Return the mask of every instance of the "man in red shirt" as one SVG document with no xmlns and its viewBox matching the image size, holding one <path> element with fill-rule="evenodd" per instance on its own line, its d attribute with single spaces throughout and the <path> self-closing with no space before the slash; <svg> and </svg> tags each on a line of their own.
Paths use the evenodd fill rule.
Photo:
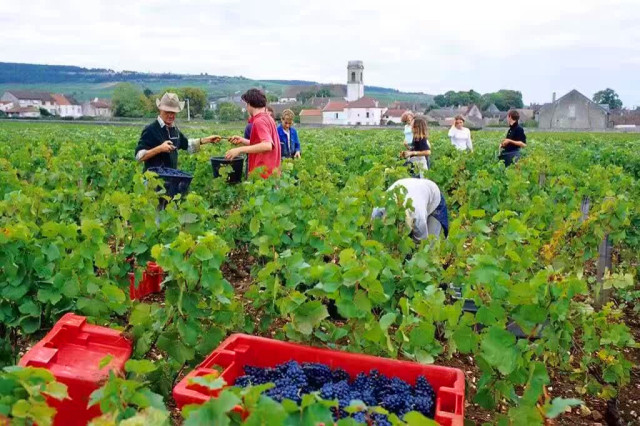
<svg viewBox="0 0 640 426">
<path fill-rule="evenodd" d="M 275 122 L 268 113 L 266 109 L 267 99 L 264 93 L 258 89 L 250 89 L 242 96 L 242 100 L 247 103 L 247 110 L 251 116 L 250 121 L 251 125 L 250 138 L 246 139 L 240 136 L 235 136 L 229 139 L 233 143 L 242 146 L 231 149 L 225 154 L 225 158 L 230 160 L 244 153 L 248 154 L 248 170 L 250 173 L 257 168 L 264 167 L 264 171 L 260 174 L 264 178 L 269 177 L 273 172 L 279 168 L 281 160 L 280 143 L 278 134 Z"/>
</svg>

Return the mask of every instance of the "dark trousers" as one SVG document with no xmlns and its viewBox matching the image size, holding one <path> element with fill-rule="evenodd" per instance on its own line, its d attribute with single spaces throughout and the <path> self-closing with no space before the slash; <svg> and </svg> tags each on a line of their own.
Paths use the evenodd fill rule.
<svg viewBox="0 0 640 426">
<path fill-rule="evenodd" d="M 521 155 L 520 149 L 516 151 L 504 152 L 500 152 L 499 159 L 504 162 L 506 168 L 518 161 Z"/>
</svg>

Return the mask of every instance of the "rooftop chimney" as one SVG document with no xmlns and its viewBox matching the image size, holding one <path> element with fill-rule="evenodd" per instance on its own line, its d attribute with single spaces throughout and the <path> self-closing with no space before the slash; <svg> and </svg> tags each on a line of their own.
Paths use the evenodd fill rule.
<svg viewBox="0 0 640 426">
<path fill-rule="evenodd" d="M 555 103 L 556 101 L 556 92 L 553 92 L 552 97 L 552 102 Z"/>
</svg>

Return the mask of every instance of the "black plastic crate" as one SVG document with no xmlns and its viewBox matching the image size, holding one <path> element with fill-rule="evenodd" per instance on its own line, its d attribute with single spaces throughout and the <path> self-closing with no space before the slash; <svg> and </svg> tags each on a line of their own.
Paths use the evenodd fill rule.
<svg viewBox="0 0 640 426">
<path fill-rule="evenodd" d="M 193 176 L 185 172 L 176 169 L 160 167 L 154 167 L 147 170 L 156 173 L 164 182 L 167 195 L 174 198 L 177 194 L 186 195 L 193 177 Z"/>
</svg>

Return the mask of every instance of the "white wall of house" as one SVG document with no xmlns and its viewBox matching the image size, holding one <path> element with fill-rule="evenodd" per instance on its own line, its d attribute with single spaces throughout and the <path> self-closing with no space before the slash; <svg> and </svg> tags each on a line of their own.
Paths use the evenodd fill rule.
<svg viewBox="0 0 640 426">
<path fill-rule="evenodd" d="M 101 117 L 110 117 L 112 116 L 112 112 L 110 108 L 95 108 L 95 110 L 96 116 Z"/>
<path fill-rule="evenodd" d="M 298 100 L 294 97 L 281 97 L 283 98 L 279 98 L 278 101 L 280 103 L 288 103 L 295 102 Z"/>
<path fill-rule="evenodd" d="M 61 117 L 69 117 L 78 118 L 83 115 L 82 110 L 82 105 L 57 105 L 57 114 Z"/>
<path fill-rule="evenodd" d="M 347 116 L 345 110 L 341 111 L 323 111 L 322 122 L 324 124 L 343 125 L 347 124 Z"/>
<path fill-rule="evenodd" d="M 389 116 L 383 116 L 383 117 L 388 123 L 401 124 L 402 124 L 401 117 Z"/>
<path fill-rule="evenodd" d="M 3 112 L 13 108 L 14 106 L 15 105 L 11 102 L 7 103 L 0 103 L 0 111 L 4 111 Z"/>
<path fill-rule="evenodd" d="M 347 120 L 347 125 L 379 125 L 381 120 L 383 108 L 346 108 Z"/>
</svg>

